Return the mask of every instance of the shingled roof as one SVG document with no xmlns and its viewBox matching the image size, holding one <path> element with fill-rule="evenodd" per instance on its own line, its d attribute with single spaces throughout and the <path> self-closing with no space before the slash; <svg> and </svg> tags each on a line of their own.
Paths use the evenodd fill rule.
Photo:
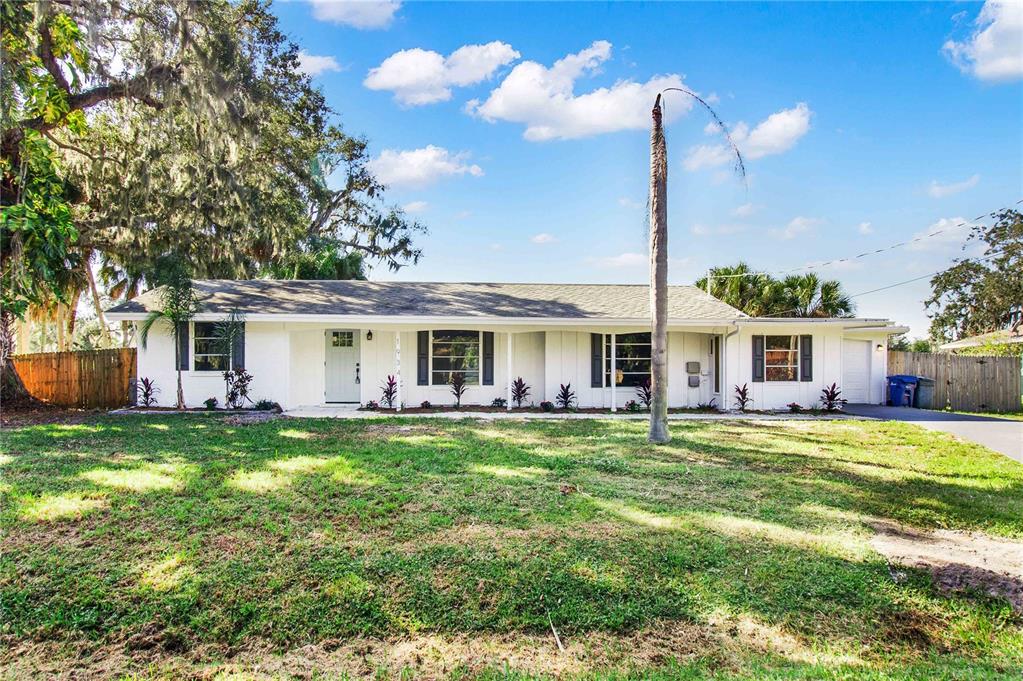
<svg viewBox="0 0 1023 681">
<path fill-rule="evenodd" d="M 456 317 L 474 318 L 641 319 L 649 316 L 649 288 L 644 285 L 469 283 L 291 280 L 195 280 L 194 285 L 201 300 L 203 313 L 224 314 L 236 311 L 246 315 L 290 315 Z M 745 314 L 692 286 L 670 286 L 669 290 L 668 315 L 670 319 L 719 321 L 743 318 Z M 112 316 L 145 313 L 160 307 L 159 288 L 108 310 Z"/>
</svg>

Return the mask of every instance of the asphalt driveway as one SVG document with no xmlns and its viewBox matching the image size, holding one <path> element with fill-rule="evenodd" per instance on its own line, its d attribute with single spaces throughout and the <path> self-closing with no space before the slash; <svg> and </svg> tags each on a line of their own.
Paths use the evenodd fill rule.
<svg viewBox="0 0 1023 681">
<path fill-rule="evenodd" d="M 861 416 L 886 420 L 913 422 L 926 429 L 945 432 L 966 440 L 977 443 L 1004 454 L 1023 463 L 1023 421 L 999 418 L 995 416 L 982 416 L 959 414 L 903 407 L 890 407 L 874 405 L 850 404 L 845 407 L 846 413 Z"/>
</svg>

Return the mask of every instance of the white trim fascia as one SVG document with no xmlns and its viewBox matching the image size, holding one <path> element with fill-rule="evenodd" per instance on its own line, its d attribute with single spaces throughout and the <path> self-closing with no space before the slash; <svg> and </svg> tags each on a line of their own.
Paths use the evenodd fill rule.
<svg viewBox="0 0 1023 681">
<path fill-rule="evenodd" d="M 458 324 L 473 326 L 533 326 L 636 327 L 649 328 L 652 324 L 650 318 L 603 318 L 595 317 L 573 318 L 466 316 L 416 316 L 412 315 L 390 316 L 302 314 L 291 313 L 285 314 L 252 313 L 243 315 L 246 322 L 298 322 L 332 324 L 378 328 L 385 325 L 416 327 Z M 715 319 L 668 319 L 668 326 L 721 326 L 747 320 L 744 318 L 719 318 Z M 111 321 L 144 321 L 150 313 L 136 312 L 126 313 L 108 312 L 105 317 Z M 223 313 L 199 313 L 194 317 L 194 321 L 220 321 L 228 316 Z"/>
</svg>

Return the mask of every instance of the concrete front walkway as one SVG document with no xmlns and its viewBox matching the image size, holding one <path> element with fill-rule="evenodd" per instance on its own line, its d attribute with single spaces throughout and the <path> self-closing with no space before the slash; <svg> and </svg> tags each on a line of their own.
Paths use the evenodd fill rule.
<svg viewBox="0 0 1023 681">
<path fill-rule="evenodd" d="M 888 420 L 911 422 L 929 430 L 945 432 L 992 449 L 1023 463 L 1023 421 L 999 418 L 995 416 L 984 416 L 961 414 L 904 407 L 892 407 L 855 404 L 844 407 L 847 413 L 864 417 Z"/>
</svg>

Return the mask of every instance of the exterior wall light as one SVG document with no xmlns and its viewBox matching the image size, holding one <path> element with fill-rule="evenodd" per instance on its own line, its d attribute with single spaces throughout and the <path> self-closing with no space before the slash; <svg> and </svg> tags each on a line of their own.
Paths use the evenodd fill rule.
<svg viewBox="0 0 1023 681">
<path fill-rule="evenodd" d="M 372 341 L 373 337 L 373 331 L 369 330 L 366 335 L 366 340 L 368 341 Z"/>
<path fill-rule="evenodd" d="M 879 344 L 876 345 L 876 350 L 879 351 L 883 350 L 883 345 L 879 343 Z"/>
</svg>

